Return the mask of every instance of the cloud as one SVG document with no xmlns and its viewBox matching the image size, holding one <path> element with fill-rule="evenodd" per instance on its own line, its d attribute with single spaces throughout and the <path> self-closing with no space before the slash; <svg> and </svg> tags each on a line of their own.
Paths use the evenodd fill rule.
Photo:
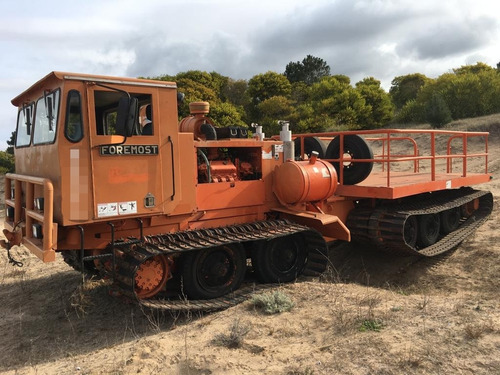
<svg viewBox="0 0 500 375">
<path fill-rule="evenodd" d="M 10 105 L 10 99 L 53 70 L 135 77 L 142 76 L 174 75 L 187 70 L 215 71 L 235 79 L 249 79 L 254 75 L 268 71 L 283 72 L 290 61 L 300 61 L 308 54 L 321 58 L 330 65 L 332 74 L 346 74 L 354 83 L 370 75 L 381 81 L 387 90 L 394 76 L 418 72 L 434 77 L 456 67 L 481 60 L 493 66 L 498 62 L 498 41 L 500 37 L 499 5 L 489 0 L 418 0 L 310 0 L 256 0 L 252 2 L 238 2 L 230 0 L 149 0 L 140 4 L 134 0 L 67 2 L 52 0 L 41 2 L 20 1 L 0 3 L 0 47 L 5 52 L 2 57 L 4 69 L 0 73 L 0 115 L 6 120 L 0 131 L 0 139 L 9 137 L 14 126 L 16 110 Z"/>
<path fill-rule="evenodd" d="M 489 39 L 488 35 L 498 33 L 499 23 L 495 18 L 483 16 L 465 23 L 462 19 L 453 19 L 442 22 L 433 22 L 424 30 L 416 33 L 408 34 L 401 42 L 397 49 L 398 54 L 403 55 L 408 55 L 410 54 L 419 59 L 437 59 L 453 55 L 475 51 L 489 43 Z"/>
</svg>

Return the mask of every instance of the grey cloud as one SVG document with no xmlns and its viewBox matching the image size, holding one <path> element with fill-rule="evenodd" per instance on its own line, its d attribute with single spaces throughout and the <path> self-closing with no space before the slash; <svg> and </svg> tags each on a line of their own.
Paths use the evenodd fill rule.
<svg viewBox="0 0 500 375">
<path fill-rule="evenodd" d="M 169 42 L 167 37 L 151 38 L 146 37 L 139 40 L 133 40 L 127 44 L 135 51 L 136 59 L 127 69 L 127 75 L 136 76 L 154 76 L 166 74 L 174 75 L 181 71 L 195 70 L 215 71 L 219 73 L 233 77 L 237 77 L 245 70 L 244 65 L 250 62 L 241 63 L 245 53 L 237 40 L 220 33 L 215 33 L 209 41 L 199 42 L 192 40 L 181 43 Z"/>
<path fill-rule="evenodd" d="M 407 35 L 406 39 L 398 46 L 397 51 L 399 55 L 413 55 L 417 58 L 422 59 L 436 59 L 461 53 L 469 52 L 481 47 L 489 42 L 487 35 L 500 27 L 498 21 L 493 18 L 482 17 L 469 22 L 464 22 L 460 19 L 453 20 L 446 22 L 437 22 L 428 26 L 427 30 L 413 35 Z"/>
<path fill-rule="evenodd" d="M 335 48 L 337 46 L 351 45 L 354 49 L 358 43 L 363 43 L 369 40 L 374 40 L 393 29 L 407 17 L 403 11 L 396 9 L 391 9 L 375 12 L 367 8 L 356 6 L 357 2 L 343 1 L 319 7 L 307 13 L 307 8 L 302 11 L 289 16 L 278 23 L 269 27 L 270 31 L 263 36 L 259 34 L 259 39 L 254 41 L 257 51 L 272 53 L 285 53 L 299 49 Z"/>
<path fill-rule="evenodd" d="M 361 49 L 371 51 L 377 39 L 381 39 L 409 17 L 402 9 L 388 7 L 379 9 L 369 6 L 358 6 L 363 2 L 337 1 L 331 4 L 313 5 L 308 4 L 295 8 L 290 7 L 287 12 L 277 15 L 265 23 L 255 25 L 257 29 L 247 36 L 235 36 L 216 33 L 202 45 L 190 44 L 186 43 L 181 45 L 169 42 L 165 31 L 150 32 L 156 37 L 133 41 L 128 45 L 136 51 L 136 61 L 129 67 L 127 74 L 134 75 L 172 74 L 190 69 L 214 71 L 236 78 L 250 78 L 254 75 L 270 70 L 283 72 L 288 62 L 302 59 L 309 53 L 324 59 L 333 67 L 333 63 L 340 59 L 343 67 L 347 56 L 358 54 Z M 354 64 L 348 63 L 345 73 L 353 73 Z M 366 67 L 368 56 L 364 62 L 359 63 L 358 70 Z"/>
</svg>

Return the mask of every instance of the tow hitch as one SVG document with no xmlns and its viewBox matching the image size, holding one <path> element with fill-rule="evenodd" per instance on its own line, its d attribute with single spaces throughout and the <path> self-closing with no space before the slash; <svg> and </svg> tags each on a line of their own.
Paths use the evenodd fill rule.
<svg viewBox="0 0 500 375">
<path fill-rule="evenodd" d="M 13 246 L 20 246 L 22 237 L 22 232 L 19 227 L 19 230 L 13 229 L 15 230 L 11 232 L 6 229 L 3 230 L 3 233 L 7 240 L 0 240 L 0 246 L 6 249 L 8 258 L 10 263 L 14 266 L 23 267 L 23 263 L 14 259 L 11 255 L 10 250 Z"/>
</svg>

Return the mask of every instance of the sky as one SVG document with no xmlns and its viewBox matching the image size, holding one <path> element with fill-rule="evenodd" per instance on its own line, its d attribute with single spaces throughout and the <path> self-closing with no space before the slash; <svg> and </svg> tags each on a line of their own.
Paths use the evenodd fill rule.
<svg viewBox="0 0 500 375">
<path fill-rule="evenodd" d="M 60 71 L 133 77 L 151 77 L 168 74 L 172 75 L 189 70 L 214 71 L 234 79 L 251 79 L 254 75 L 271 71 L 283 73 L 288 63 L 300 61 L 309 54 L 321 58 L 330 66 L 331 74 L 349 75 L 352 85 L 366 77 L 373 77 L 381 81 L 383 88 L 388 91 L 393 77 L 419 72 L 433 79 L 455 68 L 480 61 L 494 67 L 500 60 L 500 2 L 491 0 L 299 0 L 197 0 L 106 0 L 62 1 L 2 0 L 0 4 L 0 47 L 2 52 L 0 75 L 0 150 L 4 150 L 16 123 L 17 110 L 9 101 L 51 71 Z"/>
</svg>

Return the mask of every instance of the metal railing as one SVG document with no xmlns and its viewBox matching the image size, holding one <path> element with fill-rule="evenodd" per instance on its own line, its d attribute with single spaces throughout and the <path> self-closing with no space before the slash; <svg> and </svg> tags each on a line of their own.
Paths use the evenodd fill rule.
<svg viewBox="0 0 500 375">
<path fill-rule="evenodd" d="M 418 174 L 429 173 L 429 181 L 436 181 L 438 162 L 445 160 L 446 170 L 442 171 L 449 174 L 453 173 L 453 166 L 461 160 L 461 177 L 466 177 L 471 173 L 488 173 L 488 132 L 472 132 L 440 130 L 380 129 L 378 130 L 368 130 L 299 134 L 294 134 L 292 139 L 300 139 L 301 154 L 304 154 L 304 138 L 315 137 L 327 142 L 336 137 L 340 137 L 340 150 L 344 150 L 344 137 L 351 135 L 361 136 L 371 145 L 379 143 L 381 150 L 370 159 L 355 158 L 355 163 L 373 163 L 379 165 L 386 178 L 386 186 L 391 187 L 391 177 L 394 172 L 390 167 L 393 163 L 413 162 L 413 173 Z M 338 158 L 329 158 L 328 150 L 324 160 L 341 164 L 353 162 L 350 156 L 340 152 Z M 468 169 L 469 165 L 468 161 L 473 158 L 484 158 L 484 164 L 479 171 L 472 172 Z M 474 151 L 469 150 L 471 138 L 483 138 L 482 142 L 474 145 Z M 430 164 L 430 172 L 421 172 L 421 164 L 425 160 Z M 402 142 L 408 143 L 409 153 L 402 153 L 393 149 L 402 149 Z M 343 168 L 340 168 L 339 183 L 343 184 Z M 458 148 L 460 152 L 452 151 Z"/>
<path fill-rule="evenodd" d="M 13 231 L 22 228 L 22 243 L 33 253 L 45 262 L 55 261 L 55 250 L 57 246 L 57 223 L 53 222 L 54 191 L 52 183 L 49 179 L 9 173 L 5 177 L 5 204 L 8 211 L 5 220 L 5 229 Z M 41 227 L 41 238 L 37 238 L 34 232 L 33 224 L 39 224 Z M 35 199 L 43 198 L 43 210 L 40 210 L 35 207 Z M 9 207 L 13 210 L 12 215 L 9 215 Z"/>
</svg>

